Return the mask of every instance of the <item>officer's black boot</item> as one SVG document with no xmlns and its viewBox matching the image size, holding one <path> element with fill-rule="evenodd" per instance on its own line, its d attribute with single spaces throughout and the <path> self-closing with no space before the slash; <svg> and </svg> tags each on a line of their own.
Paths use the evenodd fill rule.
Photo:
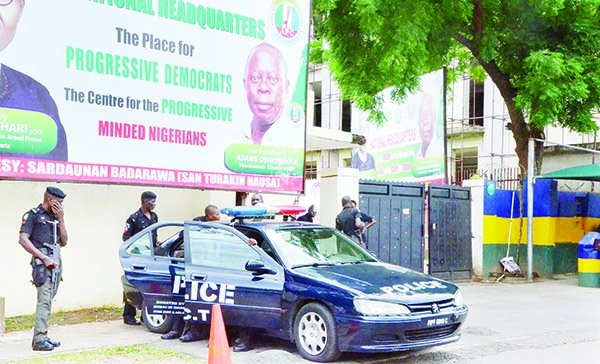
<svg viewBox="0 0 600 364">
<path fill-rule="evenodd" d="M 57 341 L 54 341 L 49 338 L 47 338 L 46 341 L 47 342 L 54 346 L 56 349 L 56 347 L 60 347 L 61 345 L 61 343 Z"/>
<path fill-rule="evenodd" d="M 184 335 L 180 336 L 180 341 L 185 342 L 192 342 L 197 341 L 204 340 L 208 338 L 208 328 L 205 327 L 205 325 L 201 325 L 197 323 L 187 321 L 185 325 Z"/>
<path fill-rule="evenodd" d="M 248 351 L 253 349 L 252 340 L 250 333 L 245 329 L 241 329 L 240 332 L 240 336 L 235 340 L 235 344 L 233 350 L 235 352 L 243 352 Z"/>
<path fill-rule="evenodd" d="M 31 348 L 35 351 L 50 351 L 54 350 L 55 346 L 48 342 L 49 341 L 44 340 L 33 344 Z"/>
<path fill-rule="evenodd" d="M 184 324 L 182 319 L 181 316 L 176 316 L 178 317 L 175 317 L 173 325 L 170 331 L 165 334 L 161 336 L 161 339 L 166 340 L 170 340 L 178 338 L 182 336 L 183 328 Z"/>
</svg>

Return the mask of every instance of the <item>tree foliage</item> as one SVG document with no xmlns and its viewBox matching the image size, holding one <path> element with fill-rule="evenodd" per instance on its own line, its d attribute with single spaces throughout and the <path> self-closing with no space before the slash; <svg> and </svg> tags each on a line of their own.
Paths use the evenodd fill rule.
<svg viewBox="0 0 600 364">
<path fill-rule="evenodd" d="M 384 88 L 393 87 L 395 98 L 400 99 L 418 86 L 419 76 L 442 67 L 448 67 L 450 77 L 468 70 L 483 69 L 499 89 L 508 109 L 511 120 L 510 126 L 517 145 L 516 151 L 523 171 L 527 165 L 527 142 L 530 137 L 544 139 L 543 129 L 550 125 L 562 126 L 574 131 L 585 133 L 598 129 L 590 115 L 600 104 L 600 0 L 313 0 L 313 14 L 318 45 L 311 55 L 328 63 L 344 97 L 350 99 L 361 109 L 371 111 L 371 118 L 377 122 L 383 122 L 380 93 Z M 538 144 L 536 148 L 536 166 L 539 171 L 543 148 Z"/>
</svg>

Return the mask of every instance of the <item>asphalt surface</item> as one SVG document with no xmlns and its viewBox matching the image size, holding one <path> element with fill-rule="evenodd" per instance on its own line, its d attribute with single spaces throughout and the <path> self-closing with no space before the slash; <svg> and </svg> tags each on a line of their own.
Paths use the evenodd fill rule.
<svg viewBox="0 0 600 364">
<path fill-rule="evenodd" d="M 531 283 L 516 280 L 500 283 L 459 283 L 469 307 L 469 315 L 463 328 L 461 341 L 448 345 L 414 352 L 374 354 L 344 354 L 338 363 L 567 363 L 571 364 L 600 362 L 600 288 L 585 288 L 577 286 L 577 277 L 575 275 Z M 165 341 L 141 327 L 126 326 L 119 321 L 51 327 L 49 334 L 52 338 L 62 342 L 62 346 L 51 353 L 32 352 L 31 347 L 31 331 L 0 335 L 0 362 L 47 356 L 57 353 L 81 352 L 98 348 L 143 344 L 172 349 L 206 361 L 208 354 L 208 340 L 184 344 L 177 340 Z M 260 336 L 256 338 L 256 350 L 244 353 L 231 353 L 233 363 L 307 363 L 299 355 L 294 345 L 285 341 Z"/>
</svg>

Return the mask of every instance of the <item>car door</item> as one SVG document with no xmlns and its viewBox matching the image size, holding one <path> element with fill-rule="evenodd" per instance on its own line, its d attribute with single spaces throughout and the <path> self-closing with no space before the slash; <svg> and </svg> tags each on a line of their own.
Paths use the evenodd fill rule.
<svg viewBox="0 0 600 364">
<path fill-rule="evenodd" d="M 172 231 L 183 230 L 183 223 L 164 222 L 155 224 L 148 228 L 124 249 L 121 260 L 126 280 L 143 295 L 144 304 L 150 314 L 166 315 L 176 312 L 183 313 L 184 294 L 183 283 L 185 271 L 183 258 L 170 256 L 171 245 L 177 244 L 178 235 L 172 235 Z M 154 248 L 152 235 L 155 230 L 159 238 L 159 247 Z M 163 243 L 161 238 L 167 234 L 171 235 Z M 168 250 L 163 249 L 163 246 L 169 246 Z"/>
<path fill-rule="evenodd" d="M 226 326 L 230 325 L 279 330 L 282 324 L 281 301 L 284 279 L 283 269 L 257 247 L 248 246 L 246 237 L 234 229 L 224 225 L 209 223 L 186 223 L 184 228 L 185 244 L 185 273 L 186 297 L 185 306 L 188 320 L 210 322 L 212 304 L 220 304 Z M 266 272 L 255 272 L 244 269 L 248 261 L 264 266 Z"/>
</svg>

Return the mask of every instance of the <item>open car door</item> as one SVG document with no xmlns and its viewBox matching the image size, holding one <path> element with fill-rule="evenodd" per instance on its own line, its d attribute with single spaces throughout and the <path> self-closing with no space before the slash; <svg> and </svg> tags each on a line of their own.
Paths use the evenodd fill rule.
<svg viewBox="0 0 600 364">
<path fill-rule="evenodd" d="M 186 320 L 210 323 L 212 305 L 220 304 L 226 325 L 250 327 L 278 331 L 282 329 L 281 299 L 284 281 L 283 268 L 276 263 L 256 246 L 248 246 L 248 238 L 234 229 L 224 225 L 213 223 L 186 222 L 184 227 L 185 245 L 185 283 L 186 289 L 185 302 Z"/>
<path fill-rule="evenodd" d="M 151 226 L 125 244 L 121 250 L 121 261 L 124 271 L 123 284 L 125 293 L 130 301 L 142 311 L 144 322 L 149 331 L 157 333 L 164 333 L 170 330 L 174 313 L 182 316 L 183 310 L 185 287 L 183 283 L 185 271 L 183 255 L 179 256 L 178 252 L 183 251 L 183 223 L 169 222 L 160 222 Z M 158 243 L 155 248 L 154 238 L 155 234 L 158 238 Z"/>
</svg>

